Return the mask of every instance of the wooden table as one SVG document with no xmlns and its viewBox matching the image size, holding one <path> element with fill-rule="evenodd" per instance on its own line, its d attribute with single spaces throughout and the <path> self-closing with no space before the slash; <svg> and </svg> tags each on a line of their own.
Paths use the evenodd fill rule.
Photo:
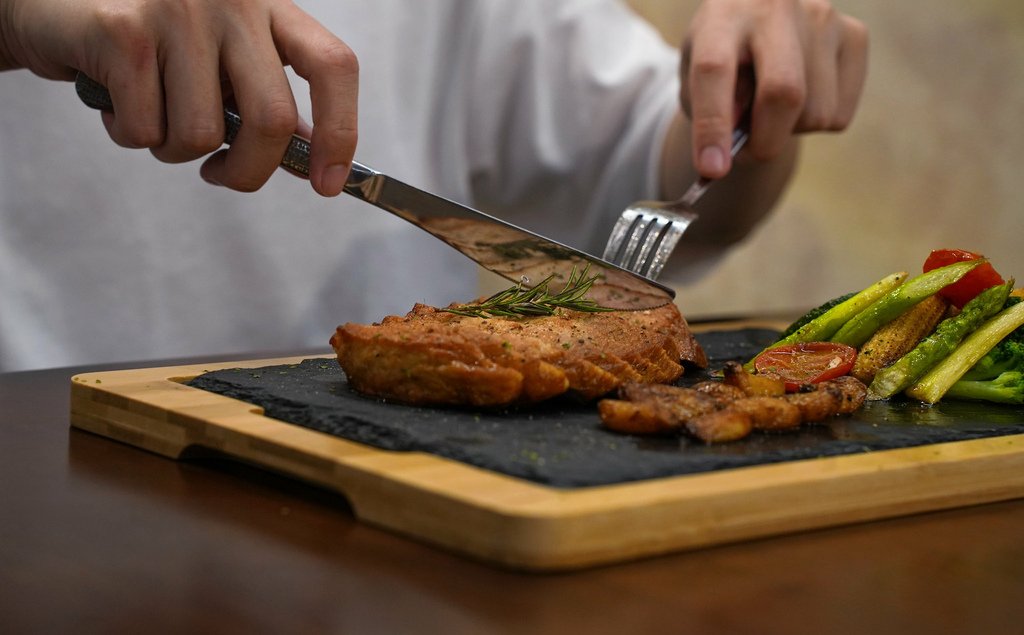
<svg viewBox="0 0 1024 635">
<path fill-rule="evenodd" d="M 1024 499 L 731 545 L 568 574 L 540 575 L 508 572 L 463 559 L 357 523 L 340 497 L 280 477 L 220 460 L 175 462 L 68 427 L 69 377 L 92 367 L 0 375 L 0 632 L 9 633 L 472 633 L 668 633 L 672 632 L 777 633 L 1024 633 Z"/>
</svg>

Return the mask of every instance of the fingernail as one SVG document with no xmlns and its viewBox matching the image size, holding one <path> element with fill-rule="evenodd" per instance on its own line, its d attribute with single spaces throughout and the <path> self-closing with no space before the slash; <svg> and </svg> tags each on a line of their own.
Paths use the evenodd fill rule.
<svg viewBox="0 0 1024 635">
<path fill-rule="evenodd" d="M 350 168 L 349 164 L 338 164 L 329 166 L 324 170 L 321 181 L 322 194 L 326 196 L 335 196 L 341 193 L 347 180 Z"/>
<path fill-rule="evenodd" d="M 201 178 L 207 183 L 216 186 L 221 187 L 222 185 L 221 183 L 212 177 L 201 173 Z"/>
<path fill-rule="evenodd" d="M 722 149 L 717 146 L 709 146 L 702 149 L 699 155 L 699 160 L 698 171 L 703 174 L 717 176 L 723 174 L 726 169 L 726 158 Z"/>
</svg>

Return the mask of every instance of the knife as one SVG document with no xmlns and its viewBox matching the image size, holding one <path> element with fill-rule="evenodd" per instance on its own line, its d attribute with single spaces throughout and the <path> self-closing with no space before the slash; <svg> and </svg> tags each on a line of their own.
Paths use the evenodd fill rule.
<svg viewBox="0 0 1024 635">
<path fill-rule="evenodd" d="M 354 161 L 344 192 L 394 214 L 438 238 L 490 271 L 528 288 L 549 278 L 555 287 L 586 269 L 588 277 L 597 276 L 587 297 L 603 306 L 616 309 L 635 310 L 655 308 L 671 302 L 676 294 L 672 289 L 609 262 L 471 208 L 416 188 L 360 163 Z M 113 111 L 113 103 L 106 88 L 82 73 L 77 73 L 76 92 L 87 106 L 100 110 Z M 280 165 L 288 170 L 308 178 L 310 142 L 294 134 Z M 240 116 L 232 108 L 225 108 L 226 145 L 233 142 L 242 124 Z"/>
</svg>

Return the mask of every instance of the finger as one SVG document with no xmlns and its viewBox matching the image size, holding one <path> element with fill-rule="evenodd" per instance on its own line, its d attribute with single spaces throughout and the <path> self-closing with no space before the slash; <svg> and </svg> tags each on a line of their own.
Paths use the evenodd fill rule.
<svg viewBox="0 0 1024 635">
<path fill-rule="evenodd" d="M 307 122 L 304 118 L 300 116 L 297 124 L 296 134 L 301 137 L 308 140 L 311 137 L 313 129 L 311 124 Z"/>
<path fill-rule="evenodd" d="M 278 167 L 297 124 L 297 109 L 280 59 L 269 37 L 258 36 L 251 40 L 241 39 L 226 43 L 222 52 L 224 65 L 233 90 L 242 124 L 232 146 L 225 152 L 217 153 L 203 165 L 202 177 L 234 190 L 249 192 L 259 189 L 270 177 Z"/>
<path fill-rule="evenodd" d="M 313 122 L 310 152 L 310 180 L 315 190 L 323 196 L 334 196 L 340 193 L 347 179 L 354 156 L 357 142 L 358 83 L 359 73 L 358 61 L 351 49 L 304 12 L 293 6 L 279 11 L 274 15 L 272 28 L 275 39 L 284 57 L 296 72 L 309 83 Z"/>
<path fill-rule="evenodd" d="M 693 142 L 693 161 L 699 173 L 707 178 L 719 178 L 727 174 L 731 166 L 730 147 L 733 126 L 737 68 L 740 60 L 741 34 L 736 25 L 729 21 L 709 18 L 700 29 L 696 30 L 688 46 L 688 54 L 684 58 L 683 78 L 686 92 L 683 96 L 684 102 L 689 102 Z"/>
<path fill-rule="evenodd" d="M 842 16 L 842 35 L 837 60 L 838 68 L 837 107 L 833 130 L 843 130 L 849 125 L 853 118 L 861 96 L 867 75 L 869 38 L 867 29 L 863 23 L 856 19 L 848 16 Z"/>
<path fill-rule="evenodd" d="M 189 41 L 176 41 L 165 57 L 163 84 L 166 97 L 166 137 L 163 144 L 152 149 L 152 154 L 162 161 L 172 163 L 190 161 L 217 150 L 224 142 L 223 98 L 220 87 L 219 63 L 215 44 L 189 37 Z"/>
<path fill-rule="evenodd" d="M 110 138 L 118 145 L 129 148 L 147 148 L 162 144 L 164 137 L 164 120 L 163 93 L 155 57 L 146 56 L 137 63 L 119 62 L 105 73 L 97 72 L 92 77 L 107 87 L 113 106 L 113 113 L 104 113 L 103 122 Z"/>
<path fill-rule="evenodd" d="M 752 155 L 761 160 L 770 160 L 781 153 L 792 135 L 797 121 L 804 107 L 806 92 L 805 70 L 801 40 L 793 17 L 782 11 L 772 12 L 765 18 L 768 22 L 750 37 L 757 84 L 752 116 L 752 128 L 748 147 Z"/>
<path fill-rule="evenodd" d="M 227 153 L 227 149 L 220 149 L 211 154 L 202 164 L 200 168 L 200 174 L 201 178 L 212 185 L 223 186 L 218 177 L 223 171 Z"/>
<path fill-rule="evenodd" d="M 820 4 L 809 10 L 808 20 L 810 31 L 807 41 L 806 66 L 806 96 L 803 110 L 795 126 L 795 132 L 813 132 L 833 129 L 838 103 L 838 74 L 839 24 L 835 10 L 829 4 Z"/>
<path fill-rule="evenodd" d="M 111 138 L 121 146 L 133 148 L 153 147 L 162 143 L 164 134 L 163 94 L 157 54 L 158 48 L 157 35 L 143 14 L 129 10 L 98 11 L 82 17 L 76 4 L 72 9 L 72 17 L 85 18 L 89 26 L 84 36 L 87 42 L 103 44 L 92 48 L 94 55 L 84 55 L 81 70 L 90 77 L 105 86 L 110 94 L 113 107 L 113 114 L 104 116 L 103 121 Z"/>
</svg>

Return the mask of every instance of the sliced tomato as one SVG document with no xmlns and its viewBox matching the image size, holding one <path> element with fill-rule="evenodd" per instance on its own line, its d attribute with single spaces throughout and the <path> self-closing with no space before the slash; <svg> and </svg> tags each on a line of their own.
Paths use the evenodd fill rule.
<svg viewBox="0 0 1024 635">
<path fill-rule="evenodd" d="M 969 272 L 955 283 L 942 289 L 939 294 L 959 309 L 981 292 L 995 285 L 1003 284 L 1004 280 L 996 271 L 990 263 L 984 263 Z M 932 251 L 926 260 L 923 267 L 924 272 L 957 262 L 974 260 L 984 257 L 979 254 L 959 249 L 938 249 Z"/>
<path fill-rule="evenodd" d="M 857 353 L 856 349 L 848 345 L 830 342 L 805 342 L 779 346 L 766 350 L 755 358 L 754 366 L 758 373 L 774 376 L 784 380 L 787 392 L 797 391 L 801 385 L 820 382 L 846 375 L 853 367 Z"/>
</svg>

